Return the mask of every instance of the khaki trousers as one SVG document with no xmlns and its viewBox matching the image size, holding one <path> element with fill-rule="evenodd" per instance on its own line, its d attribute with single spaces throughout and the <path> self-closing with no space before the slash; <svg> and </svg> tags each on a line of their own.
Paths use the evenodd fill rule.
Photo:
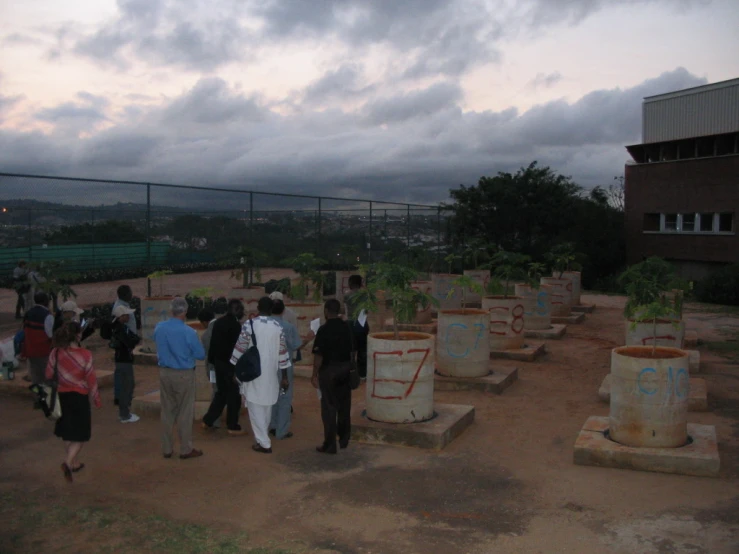
<svg viewBox="0 0 739 554">
<path fill-rule="evenodd" d="M 176 423 L 180 446 L 180 454 L 184 455 L 192 452 L 192 433 L 194 413 L 195 391 L 195 370 L 180 370 L 160 367 L 160 392 L 162 433 L 161 437 L 163 454 L 171 454 L 173 450 L 173 428 Z"/>
</svg>

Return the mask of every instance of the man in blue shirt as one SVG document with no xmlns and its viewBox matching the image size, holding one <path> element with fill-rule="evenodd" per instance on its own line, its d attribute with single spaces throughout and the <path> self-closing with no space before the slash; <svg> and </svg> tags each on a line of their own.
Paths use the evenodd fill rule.
<svg viewBox="0 0 739 554">
<path fill-rule="evenodd" d="M 192 447 L 192 432 L 194 413 L 195 391 L 195 371 L 196 360 L 204 360 L 205 351 L 196 331 L 185 324 L 188 306 L 185 298 L 177 297 L 171 303 L 172 318 L 157 325 L 154 332 L 160 376 L 160 390 L 163 456 L 170 459 L 173 451 L 173 428 L 176 422 L 180 443 L 180 459 L 187 459 L 202 456 L 203 452 Z"/>
</svg>

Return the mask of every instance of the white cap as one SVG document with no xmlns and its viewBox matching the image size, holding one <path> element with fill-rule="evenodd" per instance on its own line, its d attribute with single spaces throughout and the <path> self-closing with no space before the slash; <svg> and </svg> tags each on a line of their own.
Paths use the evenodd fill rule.
<svg viewBox="0 0 739 554">
<path fill-rule="evenodd" d="M 135 313 L 135 309 L 124 307 L 126 306 L 119 305 L 114 308 L 112 312 L 114 319 L 116 319 L 124 315 L 131 315 Z"/>
<path fill-rule="evenodd" d="M 74 312 L 78 315 L 82 314 L 84 310 L 80 309 L 74 301 L 69 300 L 60 305 L 60 311 L 65 312 Z"/>
<path fill-rule="evenodd" d="M 274 301 L 279 300 L 284 300 L 283 294 L 281 292 L 277 291 L 272 291 L 274 292 L 270 293 L 269 298 Z"/>
</svg>

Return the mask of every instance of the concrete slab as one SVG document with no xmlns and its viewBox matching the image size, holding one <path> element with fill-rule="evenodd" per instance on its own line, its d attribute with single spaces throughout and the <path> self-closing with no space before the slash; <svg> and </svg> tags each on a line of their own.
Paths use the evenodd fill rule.
<svg viewBox="0 0 739 554">
<path fill-rule="evenodd" d="M 515 350 L 493 351 L 490 352 L 490 359 L 508 359 L 527 362 L 534 362 L 539 357 L 546 353 L 546 347 L 544 343 L 532 344 L 525 344 L 523 348 Z"/>
<path fill-rule="evenodd" d="M 696 348 L 700 342 L 696 330 L 685 330 L 684 341 L 683 348 Z"/>
<path fill-rule="evenodd" d="M 28 373 L 24 368 L 15 372 L 15 378 L 12 380 L 0 380 L 0 393 L 5 393 L 31 397 L 33 395 L 29 389 L 31 383 L 22 379 Z M 113 371 L 99 370 L 95 371 L 98 384 L 98 388 L 108 388 L 113 386 L 114 377 Z"/>
<path fill-rule="evenodd" d="M 425 324 L 418 324 L 414 323 L 408 324 L 398 324 L 398 330 L 402 332 L 421 332 L 435 335 L 437 332 L 437 320 L 433 319 L 431 323 Z M 385 321 L 384 331 L 393 331 L 393 320 L 390 319 Z"/>
<path fill-rule="evenodd" d="M 561 339 L 566 333 L 567 325 L 561 324 L 552 324 L 549 329 L 533 330 L 525 330 L 524 333 L 525 338 L 546 339 Z"/>
<path fill-rule="evenodd" d="M 139 396 L 133 398 L 131 407 L 131 411 L 142 417 L 146 417 L 159 418 L 161 407 L 160 392 L 158 390 Z M 194 417 L 193 418 L 194 421 L 200 421 L 207 412 L 211 402 L 201 401 L 195 401 Z"/>
<path fill-rule="evenodd" d="M 559 316 L 552 316 L 551 319 L 552 324 L 577 324 L 582 323 L 585 319 L 585 313 L 572 313 L 571 315 L 563 317 Z"/>
<path fill-rule="evenodd" d="M 436 417 L 428 421 L 420 423 L 398 424 L 371 421 L 366 417 L 364 403 L 356 403 L 352 409 L 351 421 L 352 425 L 352 439 L 362 443 L 407 446 L 437 450 L 441 450 L 458 436 L 469 426 L 473 423 L 475 411 L 474 406 L 450 404 L 434 404 Z"/>
<path fill-rule="evenodd" d="M 609 423 L 609 417 L 590 416 L 587 420 L 575 443 L 573 460 L 576 465 L 584 465 L 688 475 L 714 477 L 718 476 L 720 464 L 715 427 L 688 423 L 688 434 L 693 442 L 680 448 L 635 448 L 622 445 L 610 440 L 606 435 Z"/>
<path fill-rule="evenodd" d="M 595 304 L 589 304 L 581 305 L 583 304 L 576 306 L 574 306 L 571 308 L 573 312 L 582 313 L 593 313 L 593 312 L 595 308 Z"/>
<path fill-rule="evenodd" d="M 705 380 L 701 378 L 691 378 L 689 380 L 689 386 L 688 411 L 693 412 L 703 412 L 708 411 L 707 388 Z M 598 391 L 599 398 L 606 403 L 610 403 L 611 387 L 611 375 L 609 374 L 604 379 Z"/>
<path fill-rule="evenodd" d="M 500 368 L 494 370 L 487 376 L 476 378 L 450 377 L 436 374 L 434 378 L 434 389 L 438 391 L 458 391 L 475 390 L 500 394 L 512 385 L 518 378 L 518 368 Z"/>
<path fill-rule="evenodd" d="M 689 373 L 692 374 L 701 373 L 700 364 L 700 352 L 696 350 L 685 350 L 689 355 Z"/>
</svg>

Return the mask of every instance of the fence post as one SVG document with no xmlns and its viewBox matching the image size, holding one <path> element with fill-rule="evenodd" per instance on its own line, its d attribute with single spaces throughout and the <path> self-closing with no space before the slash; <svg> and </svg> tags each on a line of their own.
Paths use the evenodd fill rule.
<svg viewBox="0 0 739 554">
<path fill-rule="evenodd" d="M 253 199 L 254 193 L 250 191 L 249 196 L 249 230 L 250 248 L 254 249 L 253 245 L 254 243 L 253 238 L 253 228 L 254 204 Z M 254 278 L 253 269 L 253 263 L 249 263 L 249 268 L 248 279 L 247 283 L 251 284 Z"/>
<path fill-rule="evenodd" d="M 367 245 L 368 247 L 368 262 L 372 264 L 372 247 L 373 225 L 373 203 L 371 200 L 369 203 L 369 232 Z"/>
<path fill-rule="evenodd" d="M 411 237 L 410 221 L 411 215 L 410 210 L 410 206 L 408 203 L 407 208 L 407 220 L 406 224 L 407 228 L 407 262 L 410 266 L 410 235 Z"/>
<path fill-rule="evenodd" d="M 147 183 L 146 188 L 146 219 L 145 223 L 146 245 L 147 269 L 150 274 L 152 265 L 151 258 L 151 238 L 150 234 L 151 226 L 151 185 Z M 149 295 L 150 297 L 152 291 L 148 290 Z"/>
<path fill-rule="evenodd" d="M 27 220 L 27 229 L 28 251 L 28 263 L 30 264 L 32 260 L 33 256 L 32 241 L 32 212 L 31 208 L 28 208 Z"/>
<path fill-rule="evenodd" d="M 437 209 L 437 246 L 436 265 L 436 269 L 438 272 L 440 267 L 441 253 L 441 208 L 440 205 Z"/>
<path fill-rule="evenodd" d="M 317 226 L 317 250 L 316 255 L 319 259 L 321 257 L 322 249 L 322 198 L 318 196 Z"/>
<path fill-rule="evenodd" d="M 96 267 L 96 254 L 95 243 L 96 239 L 95 224 L 95 213 L 94 209 L 91 209 L 91 231 L 92 253 L 92 269 L 94 270 Z"/>
</svg>

